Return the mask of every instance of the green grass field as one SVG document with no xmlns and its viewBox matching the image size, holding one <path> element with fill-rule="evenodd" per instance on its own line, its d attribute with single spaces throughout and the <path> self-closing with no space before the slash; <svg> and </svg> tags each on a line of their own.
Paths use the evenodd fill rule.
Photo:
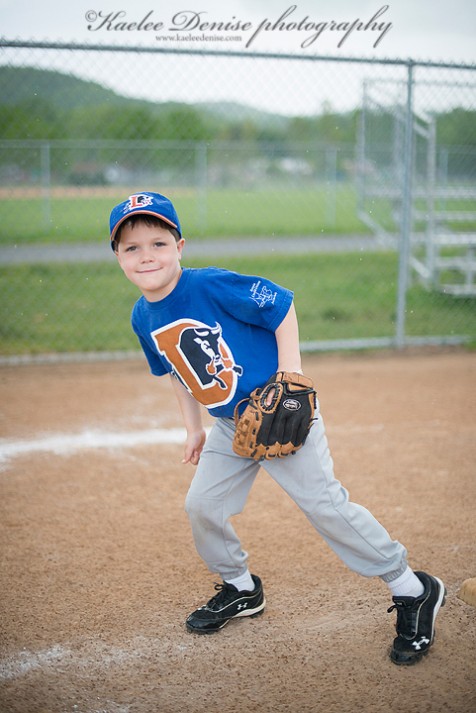
<svg viewBox="0 0 476 713">
<path fill-rule="evenodd" d="M 81 264 L 14 266 L 0 269 L 0 284 L 3 296 L 0 308 L 1 353 L 5 355 L 134 349 L 138 346 L 129 324 L 131 307 L 139 295 L 136 288 L 125 279 L 117 266 L 113 264 Z M 358 254 L 271 256 L 216 260 L 215 264 L 249 274 L 264 275 L 293 290 L 300 321 L 301 341 L 388 337 L 394 336 L 397 269 L 397 255 L 364 253 Z M 473 300 L 456 300 L 449 296 L 413 287 L 408 292 L 407 331 L 409 335 L 433 335 L 464 334 L 476 340 L 476 313 Z M 206 263 L 185 260 L 187 266 L 199 266 Z"/>
<path fill-rule="evenodd" d="M 138 294 L 114 264 L 13 265 L 0 270 L 0 281 L 3 298 L 0 308 L 1 353 L 6 354 L 135 349 L 137 344 L 129 326 L 130 309 Z M 300 320 L 302 341 L 394 337 L 398 257 L 395 253 L 361 254 L 270 256 L 216 260 L 215 264 L 250 274 L 265 275 L 294 290 Z M 184 235 L 192 239 L 249 236 L 275 236 L 334 235 L 367 233 L 368 229 L 357 219 L 357 196 L 351 184 L 335 184 L 329 187 L 302 188 L 232 189 L 211 190 L 204 196 L 190 189 L 177 189 L 170 193 L 180 216 Z M 109 211 L 134 189 L 113 192 L 99 188 L 82 192 L 73 188 L 70 195 L 55 195 L 49 206 L 38 197 L 6 199 L 0 203 L 0 244 L 7 245 L 88 242 L 107 242 Z M 415 286 L 408 291 L 406 332 L 409 336 L 464 335 L 476 340 L 476 313 L 473 300 L 455 298 Z M 374 217 L 391 229 L 390 207 L 382 203 L 375 207 Z M 200 266 L 198 261 L 190 262 L 189 266 Z"/>
<path fill-rule="evenodd" d="M 249 188 L 215 189 L 202 192 L 192 189 L 175 188 L 164 192 L 172 197 L 181 220 L 184 235 L 194 239 L 245 236 L 289 236 L 330 234 L 345 235 L 368 233 L 368 229 L 357 216 L 357 197 L 355 189 L 350 183 L 336 183 L 328 186 L 304 187 L 297 185 L 261 189 Z M 0 245 L 21 245 L 34 243 L 100 242 L 107 238 L 109 213 L 113 206 L 124 199 L 138 187 L 114 191 L 99 187 L 85 190 L 72 188 L 52 189 L 53 196 L 50 201 L 36 197 L 3 198 L 0 203 Z M 387 231 L 398 232 L 392 217 L 394 208 L 386 198 L 366 202 L 365 207 Z M 476 211 L 476 202 L 460 204 L 450 200 L 446 208 Z M 476 231 L 476 222 L 455 225 L 456 230 Z"/>
<path fill-rule="evenodd" d="M 191 189 L 176 189 L 170 193 L 180 217 L 184 234 L 195 239 L 242 236 L 318 235 L 324 231 L 339 234 L 352 234 L 369 232 L 356 216 L 356 193 L 348 184 L 331 189 L 283 189 L 279 190 L 227 189 L 208 191 L 206 196 Z M 124 200 L 133 191 L 129 189 L 105 196 L 103 189 L 98 188 L 95 195 L 75 195 L 53 198 L 50 204 L 38 197 L 26 199 L 3 199 L 0 204 L 0 244 L 7 245 L 36 243 L 97 242 L 107 239 L 109 214 L 114 205 Z"/>
</svg>

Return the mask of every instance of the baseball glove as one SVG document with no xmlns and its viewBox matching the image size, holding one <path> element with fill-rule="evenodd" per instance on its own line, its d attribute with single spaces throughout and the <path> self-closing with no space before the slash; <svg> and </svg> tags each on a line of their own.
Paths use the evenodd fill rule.
<svg viewBox="0 0 476 713">
<path fill-rule="evenodd" d="M 295 453 L 304 444 L 313 422 L 316 405 L 316 393 L 311 379 L 297 373 L 277 372 L 268 381 L 264 387 L 255 389 L 247 400 L 242 401 L 235 406 L 234 416 L 236 427 L 232 450 L 238 455 L 259 460 L 286 456 Z M 239 408 L 244 401 L 248 401 L 243 413 L 239 416 Z"/>
</svg>

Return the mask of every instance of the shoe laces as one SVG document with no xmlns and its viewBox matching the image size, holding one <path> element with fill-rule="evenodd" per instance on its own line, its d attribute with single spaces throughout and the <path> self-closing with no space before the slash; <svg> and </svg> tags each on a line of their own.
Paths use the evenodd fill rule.
<svg viewBox="0 0 476 713">
<path fill-rule="evenodd" d="M 386 610 L 389 613 L 396 609 L 397 615 L 396 630 L 399 635 L 407 639 L 411 639 L 415 637 L 418 627 L 418 608 L 414 606 L 414 602 L 406 602 L 399 600 Z"/>
<path fill-rule="evenodd" d="M 220 608 L 228 603 L 234 599 L 237 593 L 236 588 L 226 583 L 215 583 L 214 589 L 219 593 L 210 599 L 204 608 L 212 610 L 216 607 L 216 608 Z"/>
</svg>

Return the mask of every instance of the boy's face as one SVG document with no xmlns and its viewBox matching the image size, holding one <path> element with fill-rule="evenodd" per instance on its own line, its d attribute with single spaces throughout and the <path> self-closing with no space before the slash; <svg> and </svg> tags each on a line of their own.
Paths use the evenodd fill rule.
<svg viewBox="0 0 476 713">
<path fill-rule="evenodd" d="M 116 252 L 117 259 L 127 278 L 138 287 L 146 299 L 151 302 L 158 301 L 162 299 L 172 292 L 179 280 L 181 272 L 180 261 L 185 240 L 176 241 L 174 236 L 168 230 L 158 226 L 150 226 L 140 221 L 131 226 L 127 225 L 122 228 L 120 240 Z"/>
</svg>

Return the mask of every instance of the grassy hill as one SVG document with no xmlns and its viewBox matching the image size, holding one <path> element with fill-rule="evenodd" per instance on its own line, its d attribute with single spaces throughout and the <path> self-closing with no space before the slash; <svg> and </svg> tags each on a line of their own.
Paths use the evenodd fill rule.
<svg viewBox="0 0 476 713">
<path fill-rule="evenodd" d="M 20 67 L 0 66 L 0 105 L 7 106 L 31 105 L 36 99 L 56 110 L 66 111 L 78 108 L 91 108 L 104 105 L 115 106 L 131 109 L 147 109 L 155 113 L 160 113 L 188 105 L 178 102 L 155 102 L 125 97 L 95 82 L 82 79 L 72 75 L 50 70 L 43 70 L 30 67 Z M 204 102 L 193 105 L 204 116 L 225 121 L 244 120 L 251 121 L 258 125 L 265 125 L 283 128 L 287 121 L 287 117 L 265 112 L 250 106 L 234 102 Z"/>
<path fill-rule="evenodd" d="M 2 89 L 0 96 L 0 103 L 4 105 L 22 105 L 30 102 L 36 97 L 58 109 L 65 110 L 83 106 L 91 107 L 106 103 L 121 104 L 125 99 L 111 90 L 107 89 L 95 82 L 83 80 L 73 76 L 50 70 L 40 70 L 27 67 L 10 67 L 2 66 L 0 70 L 0 85 Z"/>
</svg>

